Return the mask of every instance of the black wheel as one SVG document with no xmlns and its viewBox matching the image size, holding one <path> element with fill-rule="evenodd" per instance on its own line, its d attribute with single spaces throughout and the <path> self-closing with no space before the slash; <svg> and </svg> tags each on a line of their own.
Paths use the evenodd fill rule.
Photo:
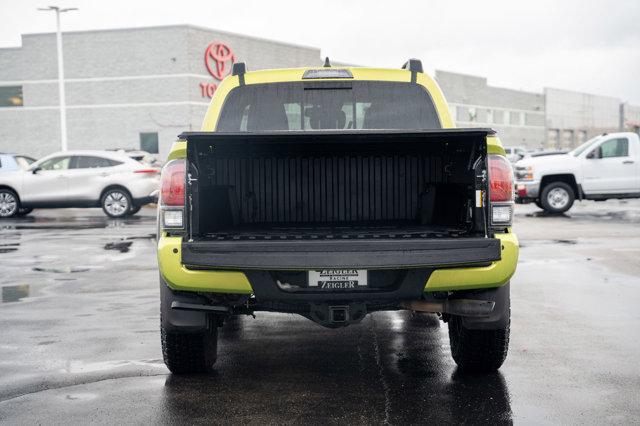
<svg viewBox="0 0 640 426">
<path fill-rule="evenodd" d="M 534 202 L 537 207 L 544 210 L 544 206 L 542 204 L 539 200 L 537 200 Z"/>
<path fill-rule="evenodd" d="M 13 190 L 6 188 L 0 188 L 0 218 L 10 218 L 15 216 L 19 214 L 20 206 L 19 199 L 17 195 Z"/>
<path fill-rule="evenodd" d="M 130 210 L 128 214 L 129 215 L 134 215 L 139 212 L 142 206 L 133 206 Z"/>
<path fill-rule="evenodd" d="M 508 348 L 510 330 L 508 323 L 505 329 L 469 329 L 464 326 L 462 318 L 458 316 L 452 316 L 448 322 L 451 351 L 454 360 L 461 370 L 471 372 L 492 372 L 498 370 L 506 359 Z"/>
<path fill-rule="evenodd" d="M 32 212 L 34 210 L 31 208 L 20 208 L 17 213 L 16 215 L 19 216 L 25 216 Z"/>
<path fill-rule="evenodd" d="M 212 324 L 208 330 L 203 331 L 193 332 L 174 330 L 167 330 L 161 321 L 161 337 L 163 358 L 166 365 L 172 373 L 177 374 L 202 373 L 210 371 L 215 363 L 217 356 L 217 340 L 218 330 L 216 325 Z"/>
<path fill-rule="evenodd" d="M 564 213 L 572 207 L 575 199 L 575 194 L 571 186 L 563 182 L 553 182 L 546 185 L 543 190 L 540 199 L 543 209 L 551 213 Z"/>
<path fill-rule="evenodd" d="M 106 215 L 112 218 L 122 218 L 129 214 L 132 204 L 131 197 L 127 191 L 121 188 L 113 188 L 104 192 L 101 199 L 101 205 L 103 210 Z"/>
</svg>

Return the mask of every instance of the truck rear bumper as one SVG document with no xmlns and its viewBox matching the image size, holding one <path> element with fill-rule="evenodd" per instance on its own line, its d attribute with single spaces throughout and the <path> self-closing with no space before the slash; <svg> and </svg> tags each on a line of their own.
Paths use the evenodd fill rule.
<svg viewBox="0 0 640 426">
<path fill-rule="evenodd" d="M 426 256 L 420 261 L 415 258 L 411 262 L 398 260 L 395 264 L 396 268 L 414 268 L 429 269 L 430 273 L 425 276 L 424 291 L 449 291 L 497 287 L 506 283 L 515 271 L 518 255 L 518 241 L 514 233 L 496 234 L 496 239 L 482 239 L 486 242 L 495 241 L 482 248 L 473 248 L 481 253 L 477 255 L 470 254 L 465 247 L 461 252 L 468 258 L 467 262 L 460 257 L 459 262 L 445 261 L 443 255 L 437 263 L 437 250 L 422 246 L 422 255 Z M 185 246 L 181 237 L 173 237 L 162 235 L 158 243 L 158 260 L 161 274 L 168 286 L 174 290 L 226 293 L 249 294 L 255 293 L 247 274 L 240 270 L 231 270 L 222 268 L 213 270 L 189 268 L 183 264 L 183 250 Z M 325 251 L 316 253 L 301 253 L 301 257 L 310 262 L 305 265 L 312 265 L 302 269 L 328 268 L 347 266 L 340 258 L 344 253 L 337 256 L 333 253 Z M 375 265 L 371 265 L 371 260 L 363 259 L 357 266 L 372 269 L 381 268 L 382 261 L 379 257 Z M 189 256 L 208 257 L 218 256 L 214 253 L 189 253 L 186 258 L 192 260 Z M 253 269 L 264 270 L 269 268 L 256 265 Z M 326 256 L 336 262 L 329 266 Z M 251 262 L 265 262 L 254 258 Z M 268 259 L 269 254 L 262 253 Z M 356 267 L 352 262 L 349 267 Z M 385 270 L 390 267 L 387 262 Z M 297 262 L 303 261 L 295 257 Z M 412 258 L 405 252 L 406 257 Z M 307 259 L 313 258 L 312 262 Z"/>
<path fill-rule="evenodd" d="M 368 269 L 398 269 L 478 264 L 486 264 L 501 259 L 500 240 L 492 238 L 439 238 L 437 239 L 383 239 L 333 240 L 314 241 L 310 240 L 275 241 L 204 241 L 182 243 L 182 263 L 193 269 L 282 270 L 297 270 L 347 268 Z"/>
</svg>

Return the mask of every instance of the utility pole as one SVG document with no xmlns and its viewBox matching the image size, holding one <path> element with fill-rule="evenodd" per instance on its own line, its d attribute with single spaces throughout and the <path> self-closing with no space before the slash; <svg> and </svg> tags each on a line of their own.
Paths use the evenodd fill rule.
<svg viewBox="0 0 640 426">
<path fill-rule="evenodd" d="M 56 36 L 57 52 L 58 74 L 59 98 L 60 120 L 61 142 L 61 150 L 64 151 L 68 150 L 67 135 L 66 110 L 65 90 L 64 81 L 64 74 L 63 53 L 62 38 L 60 20 L 60 14 L 68 11 L 79 10 L 76 8 L 64 8 L 62 9 L 56 6 L 50 6 L 46 8 L 37 8 L 41 11 L 55 11 L 56 15 Z"/>
</svg>

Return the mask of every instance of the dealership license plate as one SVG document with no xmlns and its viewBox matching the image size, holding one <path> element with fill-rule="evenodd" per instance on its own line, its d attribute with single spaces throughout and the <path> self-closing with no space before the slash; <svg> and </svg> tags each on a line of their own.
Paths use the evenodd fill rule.
<svg viewBox="0 0 640 426">
<path fill-rule="evenodd" d="M 355 269 L 327 269 L 325 270 L 317 270 L 309 271 L 308 283 L 310 288 L 315 288 L 325 290 L 349 290 L 367 287 L 367 270 Z"/>
</svg>

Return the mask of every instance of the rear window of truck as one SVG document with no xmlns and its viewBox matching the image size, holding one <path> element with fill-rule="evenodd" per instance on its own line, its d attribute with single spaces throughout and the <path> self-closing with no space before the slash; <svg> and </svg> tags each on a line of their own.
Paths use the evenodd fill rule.
<svg viewBox="0 0 640 426">
<path fill-rule="evenodd" d="M 308 130 L 407 129 L 440 129 L 441 125 L 433 102 L 428 92 L 421 86 L 409 83 L 370 81 L 353 81 L 351 82 L 299 82 L 275 83 L 240 86 L 231 91 L 225 100 L 217 126 L 217 131 L 237 132 L 242 131 L 254 132 L 258 131 L 291 130 L 295 131 Z"/>
</svg>

